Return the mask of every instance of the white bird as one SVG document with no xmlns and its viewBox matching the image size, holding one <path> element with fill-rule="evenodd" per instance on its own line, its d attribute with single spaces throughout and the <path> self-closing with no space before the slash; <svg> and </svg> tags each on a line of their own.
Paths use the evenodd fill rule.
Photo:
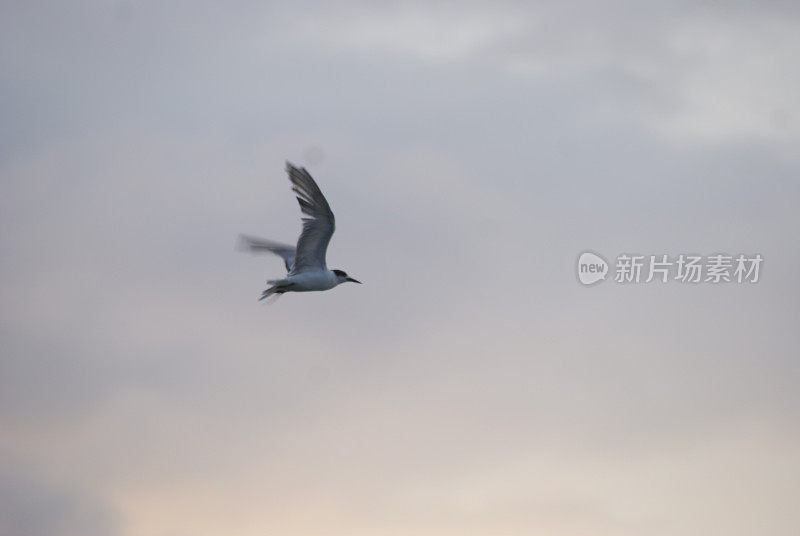
<svg viewBox="0 0 800 536">
<path fill-rule="evenodd" d="M 342 270 L 328 270 L 326 263 L 326 250 L 335 229 L 335 219 L 328 203 L 315 181 L 305 168 L 298 168 L 287 161 L 286 170 L 293 185 L 292 190 L 296 195 L 302 211 L 307 217 L 302 217 L 303 227 L 295 247 L 268 240 L 242 235 L 241 240 L 250 251 L 257 252 L 268 251 L 283 258 L 288 274 L 286 278 L 266 281 L 270 287 L 263 291 L 259 301 L 275 294 L 279 295 L 288 292 L 322 291 L 331 289 L 344 282 L 361 283 Z"/>
</svg>

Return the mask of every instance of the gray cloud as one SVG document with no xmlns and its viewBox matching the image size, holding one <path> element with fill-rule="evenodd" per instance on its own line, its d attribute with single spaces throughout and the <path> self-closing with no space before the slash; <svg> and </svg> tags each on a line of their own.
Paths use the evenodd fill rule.
<svg viewBox="0 0 800 536">
<path fill-rule="evenodd" d="M 796 519 L 786 500 L 796 494 L 798 417 L 795 296 L 797 163 L 796 8 L 778 3 L 732 7 L 553 4 L 343 6 L 187 3 L 85 3 L 58 5 L 5 5 L 0 21 L 0 177 L 0 341 L 0 420 L 7 461 L 23 456 L 35 469 L 8 479 L 4 491 L 42 534 L 112 531 L 120 518 L 129 534 L 371 533 L 636 534 L 751 534 L 768 519 L 771 534 L 790 534 Z M 270 308 L 255 304 L 263 281 L 281 271 L 279 260 L 241 254 L 233 249 L 240 231 L 291 242 L 300 225 L 282 170 L 286 158 L 309 165 L 338 215 L 329 261 L 367 283 L 320 296 L 286 296 Z M 760 253 L 766 258 L 762 282 L 752 286 L 578 286 L 572 269 L 576 255 L 588 247 L 605 254 Z M 56 482 L 82 482 L 76 496 Z"/>
<path fill-rule="evenodd" d="M 94 534 L 99 536 L 117 534 L 115 521 L 107 505 L 73 485 L 69 487 L 45 480 L 34 475 L 30 468 L 7 456 L 3 456 L 0 461 L 0 534 L 9 536 L 23 534 L 33 536 L 42 536 Z"/>
</svg>

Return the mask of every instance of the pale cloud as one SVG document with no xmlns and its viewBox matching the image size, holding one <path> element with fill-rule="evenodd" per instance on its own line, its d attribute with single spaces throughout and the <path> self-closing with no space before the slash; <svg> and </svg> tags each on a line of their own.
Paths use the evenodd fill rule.
<svg viewBox="0 0 800 536">
<path fill-rule="evenodd" d="M 797 118 L 800 111 L 800 73 L 792 59 L 799 46 L 797 35 L 797 14 L 775 10 L 753 11 L 741 6 L 719 10 L 700 7 L 684 12 L 678 9 L 646 11 L 632 10 L 629 19 L 621 20 L 588 10 L 588 16 L 578 19 L 572 10 L 537 10 L 537 17 L 527 17 L 525 30 L 508 36 L 490 56 L 505 72 L 513 76 L 535 80 L 584 78 L 588 75 L 617 77 L 630 87 L 619 86 L 619 99 L 627 98 L 616 107 L 628 120 L 641 122 L 643 127 L 676 143 L 718 143 L 751 140 L 780 144 L 787 154 L 800 133 Z"/>
<path fill-rule="evenodd" d="M 285 30 L 285 38 L 291 42 L 316 44 L 362 54 L 408 56 L 417 59 L 436 62 L 467 61 L 524 30 L 524 13 L 504 7 L 490 9 L 486 7 L 401 3 L 391 6 L 362 6 L 326 11 L 320 14 L 310 13 L 291 24 Z"/>
<path fill-rule="evenodd" d="M 659 129 L 673 138 L 714 142 L 750 139 L 783 144 L 795 143 L 800 135 L 800 98 L 800 70 L 792 59 L 800 44 L 796 20 L 776 14 L 765 16 L 759 14 L 737 13 L 734 18 L 720 20 L 709 13 L 702 18 L 682 22 L 670 37 L 670 46 L 682 67 L 675 72 L 674 82 L 679 99 L 677 109 L 657 116 L 660 121 Z M 662 77 L 658 82 L 667 83 Z"/>
</svg>

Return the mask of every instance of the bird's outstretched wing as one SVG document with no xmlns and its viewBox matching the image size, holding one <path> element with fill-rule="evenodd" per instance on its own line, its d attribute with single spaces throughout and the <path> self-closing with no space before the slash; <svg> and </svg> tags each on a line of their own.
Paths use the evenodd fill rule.
<svg viewBox="0 0 800 536">
<path fill-rule="evenodd" d="M 295 247 L 270 240 L 244 235 L 240 235 L 240 242 L 242 246 L 252 252 L 270 252 L 279 256 L 284 260 L 287 272 L 292 270 L 295 260 Z"/>
<path fill-rule="evenodd" d="M 326 262 L 326 251 L 330 240 L 335 230 L 335 219 L 327 201 L 310 174 L 303 168 L 298 168 L 287 162 L 286 168 L 302 212 L 308 217 L 303 217 L 303 228 L 296 247 L 294 264 L 291 271 L 292 274 L 310 270 L 327 269 Z"/>
</svg>

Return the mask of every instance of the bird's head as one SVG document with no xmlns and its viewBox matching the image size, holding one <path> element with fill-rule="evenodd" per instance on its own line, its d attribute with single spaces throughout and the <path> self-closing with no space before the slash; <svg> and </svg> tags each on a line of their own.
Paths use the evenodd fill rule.
<svg viewBox="0 0 800 536">
<path fill-rule="evenodd" d="M 337 285 L 346 282 L 352 282 L 356 283 L 361 284 L 361 282 L 348 276 L 348 274 L 342 270 L 334 269 L 333 272 L 336 276 L 337 280 Z"/>
</svg>

